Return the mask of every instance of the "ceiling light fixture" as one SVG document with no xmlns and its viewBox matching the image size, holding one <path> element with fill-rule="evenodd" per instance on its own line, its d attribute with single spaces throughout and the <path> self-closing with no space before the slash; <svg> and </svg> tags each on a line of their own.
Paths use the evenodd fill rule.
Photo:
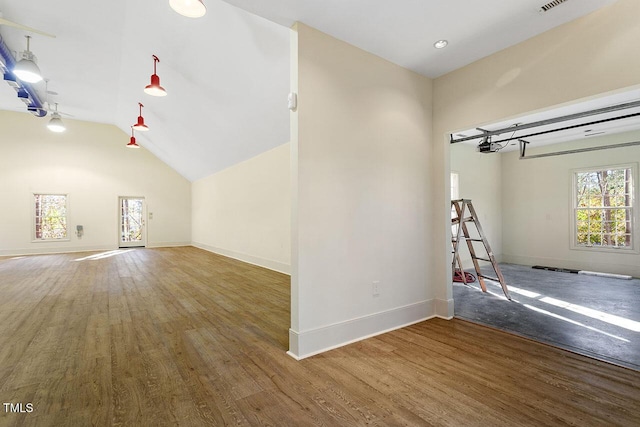
<svg viewBox="0 0 640 427">
<path fill-rule="evenodd" d="M 30 83 L 35 83 L 39 82 L 43 79 L 39 68 L 36 64 L 36 58 L 30 50 L 30 40 L 31 36 L 25 36 L 27 39 L 27 49 L 22 52 L 22 59 L 19 60 L 14 67 L 13 72 L 20 80 Z"/>
<path fill-rule="evenodd" d="M 47 125 L 47 128 L 53 132 L 60 133 L 65 131 L 66 127 L 63 122 L 57 110 L 58 105 L 56 102 L 54 112 L 52 113 L 52 117 Z"/>
<path fill-rule="evenodd" d="M 173 10 L 182 15 L 191 18 L 198 18 L 204 16 L 206 12 L 206 8 L 202 0 L 169 0 L 169 4 Z"/>
<path fill-rule="evenodd" d="M 139 115 L 137 119 L 137 123 L 132 126 L 132 130 L 133 129 L 137 131 L 148 131 L 149 127 L 145 125 L 143 115 L 142 117 L 142 112 L 143 104 L 139 102 Z"/>
<path fill-rule="evenodd" d="M 166 90 L 160 85 L 160 81 L 159 77 L 156 73 L 156 65 L 159 59 L 156 55 L 152 55 L 154 62 L 154 72 L 151 76 L 151 83 L 145 87 L 144 92 L 150 95 L 155 96 L 166 96 L 167 94 Z"/>
<path fill-rule="evenodd" d="M 125 146 L 128 148 L 137 148 L 141 147 L 136 143 L 136 140 L 134 134 L 134 129 L 132 125 L 131 132 L 132 137 L 131 135 L 130 142 Z"/>
<path fill-rule="evenodd" d="M 436 49 L 441 49 L 445 48 L 448 44 L 448 41 L 444 39 L 443 39 L 435 42 L 433 45 Z"/>
</svg>

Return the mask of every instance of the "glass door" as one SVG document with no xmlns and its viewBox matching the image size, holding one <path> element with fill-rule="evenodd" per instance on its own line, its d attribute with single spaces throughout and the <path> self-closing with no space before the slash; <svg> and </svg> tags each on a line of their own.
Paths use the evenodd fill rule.
<svg viewBox="0 0 640 427">
<path fill-rule="evenodd" d="M 143 247 L 146 245 L 145 220 L 145 202 L 144 198 L 138 197 L 119 197 L 119 248 L 130 247 Z"/>
</svg>

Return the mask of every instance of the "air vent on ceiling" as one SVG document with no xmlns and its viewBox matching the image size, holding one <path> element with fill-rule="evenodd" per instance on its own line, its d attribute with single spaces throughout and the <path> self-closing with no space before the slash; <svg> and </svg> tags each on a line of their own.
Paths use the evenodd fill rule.
<svg viewBox="0 0 640 427">
<path fill-rule="evenodd" d="M 553 8 L 560 5 L 560 4 L 564 3 L 569 0 L 554 0 L 540 7 L 539 12 L 547 12 Z"/>
</svg>

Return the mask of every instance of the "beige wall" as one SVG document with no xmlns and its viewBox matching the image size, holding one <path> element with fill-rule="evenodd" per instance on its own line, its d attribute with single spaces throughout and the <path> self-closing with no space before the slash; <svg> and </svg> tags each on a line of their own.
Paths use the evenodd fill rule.
<svg viewBox="0 0 640 427">
<path fill-rule="evenodd" d="M 433 314 L 433 303 L 427 288 L 426 260 L 433 255 L 427 240 L 427 218 L 432 207 L 429 190 L 432 81 L 304 25 L 299 24 L 291 46 L 295 51 L 292 89 L 298 93 L 298 111 L 292 115 L 292 144 L 294 180 L 294 213 L 292 289 L 292 327 L 290 333 L 290 353 L 296 357 L 304 357 L 317 352 L 428 317 Z M 379 295 L 373 296 L 373 282 L 379 282 Z"/>
<path fill-rule="evenodd" d="M 502 204 L 502 172 L 500 155 L 479 153 L 475 147 L 467 144 L 457 144 L 451 147 L 451 171 L 459 173 L 459 182 L 460 198 L 471 199 L 486 237 L 497 260 L 502 261 L 502 219 L 503 215 Z M 464 244 L 459 247 L 464 269 L 473 267 L 468 248 Z M 471 226 L 467 228 L 475 234 L 475 227 Z"/>
<path fill-rule="evenodd" d="M 195 246 L 247 262 L 263 266 L 278 271 L 289 273 L 291 264 L 291 230 L 290 153 L 290 144 L 287 143 L 215 174 L 192 183 L 192 221 L 193 225 L 192 238 Z"/>
<path fill-rule="evenodd" d="M 503 207 L 504 260 L 509 262 L 527 265 L 541 265 L 625 274 L 640 277 L 640 242 L 635 242 L 635 252 L 620 250 L 613 251 L 571 249 L 572 212 L 572 170 L 616 165 L 640 162 L 640 146 L 627 147 L 526 160 L 518 160 L 518 151 L 502 154 L 503 185 L 502 189 Z M 640 132 L 631 132 L 586 140 L 582 140 L 526 150 L 528 155 L 635 141 L 640 141 Z M 639 214 L 636 208 L 635 223 L 635 233 L 636 239 L 640 234 Z M 635 199 L 639 200 L 636 176 Z"/>
<path fill-rule="evenodd" d="M 190 196 L 190 183 L 142 147 L 136 150 L 125 148 L 129 137 L 114 126 L 64 119 L 68 131 L 56 135 L 46 128 L 48 118 L 37 118 L 29 114 L 1 111 L 0 116 L 0 153 L 0 197 L 2 204 L 0 211 L 0 251 L 1 255 L 92 250 L 115 249 L 118 243 L 118 196 L 145 196 L 147 211 L 154 214 L 147 222 L 147 246 L 189 245 L 191 238 Z M 33 193 L 68 193 L 69 201 L 68 221 L 70 241 L 62 242 L 32 242 L 33 226 Z M 74 233 L 76 225 L 84 225 L 84 235 L 80 240 Z"/>
<path fill-rule="evenodd" d="M 435 202 L 438 206 L 432 232 L 436 255 L 433 259 L 434 280 L 437 298 L 449 300 L 448 314 L 454 313 L 451 295 L 448 229 L 450 153 L 446 133 L 461 130 L 561 104 L 640 84 L 640 55 L 634 54 L 640 44 L 640 26 L 637 21 L 640 14 L 640 2 L 636 0 L 620 0 L 615 3 L 589 15 L 556 28 L 434 80 L 434 148 L 433 177 Z"/>
</svg>

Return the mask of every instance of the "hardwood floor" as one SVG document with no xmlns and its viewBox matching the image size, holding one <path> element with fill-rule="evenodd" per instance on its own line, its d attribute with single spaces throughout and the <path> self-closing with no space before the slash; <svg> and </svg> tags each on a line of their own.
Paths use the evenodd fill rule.
<svg viewBox="0 0 640 427">
<path fill-rule="evenodd" d="M 252 425 L 294 426 L 419 425 L 467 426 L 562 425 L 640 425 L 640 373 L 590 359 L 462 321 L 431 320 L 297 362 L 286 355 L 289 320 L 289 277 L 190 247 L 122 251 L 103 258 L 90 253 L 0 258 L 0 400 L 4 403 L 32 403 L 33 413 L 11 413 L 0 407 L 0 425 L 69 426 L 153 426 L 174 425 L 195 426 Z"/>
</svg>

